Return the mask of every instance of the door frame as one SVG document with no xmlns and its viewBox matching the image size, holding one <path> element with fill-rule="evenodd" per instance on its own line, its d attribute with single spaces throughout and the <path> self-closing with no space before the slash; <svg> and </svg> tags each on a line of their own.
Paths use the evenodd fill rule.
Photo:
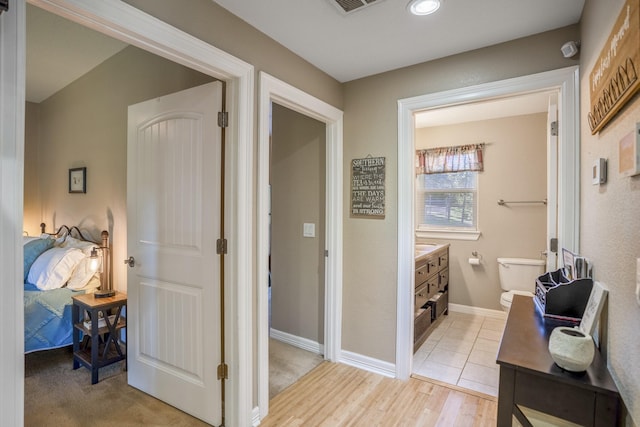
<svg viewBox="0 0 640 427">
<path fill-rule="evenodd" d="M 230 350 L 227 413 L 228 425 L 250 425 L 252 421 L 252 375 L 253 371 L 252 344 L 252 267 L 253 159 L 254 67 L 247 63 L 158 19 L 119 0 L 28 0 L 34 5 L 60 16 L 170 60 L 227 82 L 227 104 L 231 119 L 227 134 L 230 148 L 225 158 L 229 172 L 227 183 L 232 199 L 226 204 L 229 232 L 233 245 L 226 260 L 229 282 L 236 285 L 226 294 L 227 318 L 225 323 L 227 346 Z M 25 33 L 26 21 L 25 0 L 16 0 L 12 6 L 15 11 L 3 16 L 3 32 L 7 23 L 16 25 L 16 29 L 2 36 L 9 46 L 16 46 L 15 64 L 6 66 L 16 84 L 16 95 L 2 99 L 1 109 L 15 111 L 16 118 L 2 128 L 3 144 L 7 135 L 15 146 L 12 173 L 21 178 L 24 171 L 24 95 Z M 23 421 L 24 395 L 24 378 L 12 375 L 13 381 L 3 382 L 0 395 L 12 399 L 2 399 L 2 412 Z M 20 232 L 12 241 L 12 249 L 19 254 L 23 204 L 22 198 L 2 191 L 2 205 L 15 221 L 10 235 Z M 15 356 L 5 366 L 21 366 L 24 342 L 23 333 L 15 339 L 5 341 L 7 352 Z M 2 312 L 0 324 L 15 325 L 15 333 L 21 332 L 24 323 L 17 308 Z M 0 300 L 22 303 L 23 291 L 15 286 L 1 286 Z M 17 259 L 7 267 L 3 276 L 12 279 L 19 276 L 20 267 Z M 16 375 L 24 370 L 15 369 Z"/>
<path fill-rule="evenodd" d="M 19 426 L 24 425 L 24 317 L 23 286 L 17 286 L 23 279 L 22 273 L 22 249 L 24 166 L 25 68 L 24 56 L 26 36 L 25 31 L 26 7 L 24 3 L 13 2 L 8 10 L 0 15 L 0 100 L 0 151 L 2 158 L 0 165 L 0 204 L 3 208 L 0 212 L 0 271 L 0 339 L 2 343 L 0 354 L 3 362 L 0 366 L 0 412 L 6 425 Z"/>
<path fill-rule="evenodd" d="M 397 262 L 398 266 L 396 360 L 396 378 L 407 379 L 411 376 L 413 347 L 414 247 L 415 243 L 414 220 L 414 186 L 413 171 L 415 162 L 414 125 L 413 113 L 418 111 L 468 103 L 530 92 L 549 90 L 559 90 L 559 99 L 558 172 L 558 236 L 559 246 L 575 251 L 579 246 L 579 175 L 580 171 L 579 108 L 579 66 L 575 66 L 546 72 L 398 100 L 398 243 Z"/>
<path fill-rule="evenodd" d="M 333 361 L 338 361 L 341 349 L 342 303 L 342 253 L 343 135 L 343 112 L 336 108 L 264 72 L 259 73 L 259 105 L 257 202 L 258 206 L 257 231 L 257 346 L 258 368 L 257 382 L 259 415 L 262 420 L 268 413 L 269 405 L 269 352 L 268 289 L 269 219 L 270 121 L 271 101 L 326 124 L 326 147 L 325 246 L 326 252 L 325 277 L 324 332 L 324 358 Z"/>
</svg>

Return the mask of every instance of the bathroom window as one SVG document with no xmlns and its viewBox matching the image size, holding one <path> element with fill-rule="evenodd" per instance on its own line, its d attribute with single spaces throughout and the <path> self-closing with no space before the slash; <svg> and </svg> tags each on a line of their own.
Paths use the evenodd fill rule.
<svg viewBox="0 0 640 427">
<path fill-rule="evenodd" d="M 456 228 L 476 229 L 477 205 L 477 172 L 466 171 L 465 172 L 418 175 L 416 203 L 417 207 L 416 218 L 418 222 L 418 228 L 437 228 L 441 229 Z"/>
<path fill-rule="evenodd" d="M 418 237 L 453 238 L 476 240 L 479 236 L 477 218 L 478 172 L 483 170 L 483 144 L 439 148 L 416 151 L 416 229 Z"/>
</svg>

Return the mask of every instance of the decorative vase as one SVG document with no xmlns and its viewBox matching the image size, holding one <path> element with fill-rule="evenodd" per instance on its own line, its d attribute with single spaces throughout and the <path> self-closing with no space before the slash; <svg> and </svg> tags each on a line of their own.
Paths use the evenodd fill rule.
<svg viewBox="0 0 640 427">
<path fill-rule="evenodd" d="M 573 372 L 581 372 L 586 370 L 592 362 L 594 357 L 595 352 L 594 343 L 592 337 L 583 333 L 576 328 L 570 327 L 556 327 L 552 332 L 549 341 L 549 350 L 553 360 L 560 368 Z"/>
</svg>

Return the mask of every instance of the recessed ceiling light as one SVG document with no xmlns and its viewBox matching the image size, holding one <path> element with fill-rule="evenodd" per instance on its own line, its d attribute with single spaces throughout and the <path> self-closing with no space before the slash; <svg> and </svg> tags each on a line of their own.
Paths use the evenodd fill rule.
<svg viewBox="0 0 640 427">
<path fill-rule="evenodd" d="M 441 0 L 413 0 L 409 3 L 408 7 L 411 13 L 415 15 L 428 15 L 433 13 L 437 11 L 441 4 Z"/>
</svg>

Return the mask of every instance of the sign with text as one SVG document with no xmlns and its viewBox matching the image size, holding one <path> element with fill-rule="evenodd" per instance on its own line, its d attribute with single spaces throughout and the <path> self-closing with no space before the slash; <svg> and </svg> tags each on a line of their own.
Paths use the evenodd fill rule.
<svg viewBox="0 0 640 427">
<path fill-rule="evenodd" d="M 383 219 L 385 216 L 385 157 L 368 157 L 360 159 L 353 159 L 351 167 L 351 217 L 370 218 Z"/>
<path fill-rule="evenodd" d="M 588 115 L 588 121 L 592 134 L 599 132 L 631 98 L 640 88 L 640 82 L 638 75 L 640 64 L 640 14 L 639 10 L 640 0 L 627 0 L 624 5 L 608 39 L 601 52 L 590 74 L 590 111 Z"/>
</svg>

